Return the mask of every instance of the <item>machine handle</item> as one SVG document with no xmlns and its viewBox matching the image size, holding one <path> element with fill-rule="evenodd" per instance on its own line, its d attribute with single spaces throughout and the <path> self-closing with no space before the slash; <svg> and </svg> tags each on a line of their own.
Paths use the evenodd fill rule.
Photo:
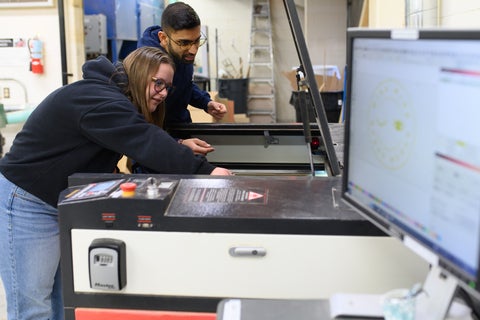
<svg viewBox="0 0 480 320">
<path fill-rule="evenodd" d="M 233 257 L 262 257 L 266 256 L 267 252 L 265 248 L 261 247 L 231 247 L 229 250 L 229 254 Z"/>
</svg>

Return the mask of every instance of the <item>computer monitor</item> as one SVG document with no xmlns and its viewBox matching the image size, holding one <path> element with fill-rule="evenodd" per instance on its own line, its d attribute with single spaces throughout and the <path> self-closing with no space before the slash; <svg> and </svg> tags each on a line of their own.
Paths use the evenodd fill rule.
<svg viewBox="0 0 480 320">
<path fill-rule="evenodd" d="M 480 197 L 480 30 L 447 30 L 443 29 L 425 30 L 378 30 L 348 29 L 347 78 L 345 120 L 345 151 L 342 198 L 389 235 L 396 237 L 427 260 L 433 266 L 424 284 L 424 292 L 417 299 L 417 319 L 443 319 L 457 288 L 461 287 L 475 299 L 479 299 Z"/>
</svg>

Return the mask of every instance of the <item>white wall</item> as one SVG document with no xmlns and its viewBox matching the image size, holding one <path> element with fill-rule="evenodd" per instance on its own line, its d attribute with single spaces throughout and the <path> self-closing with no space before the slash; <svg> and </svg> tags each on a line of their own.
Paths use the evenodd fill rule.
<svg viewBox="0 0 480 320">
<path fill-rule="evenodd" d="M 480 2 L 477 0 L 463 0 L 459 1 L 451 0 L 410 0 L 414 8 L 413 12 L 406 12 L 410 17 L 411 26 L 432 27 L 461 28 L 480 28 Z M 380 0 L 369 0 L 369 27 L 401 27 L 405 26 L 404 10 L 406 0 L 389 0 L 388 2 Z M 422 22 L 416 25 L 415 21 Z"/>
<path fill-rule="evenodd" d="M 446 0 L 442 0 L 440 8 L 440 22 L 442 26 L 447 27 L 470 28 L 480 28 L 480 4 L 478 0 L 464 0 L 460 1 Z"/>
<path fill-rule="evenodd" d="M 405 26 L 405 0 L 391 0 L 387 1 L 381 0 L 368 0 L 369 27 L 376 28 L 400 28 Z M 366 4 L 367 0 L 365 0 Z"/>
<path fill-rule="evenodd" d="M 0 9 L 0 39 L 21 38 L 26 40 L 35 36 L 44 42 L 44 74 L 34 74 L 29 71 L 29 52 L 27 46 L 16 48 L 0 48 L 0 78 L 12 78 L 20 82 L 27 88 L 28 99 L 27 103 L 36 104 L 52 91 L 62 85 L 61 63 L 60 56 L 60 44 L 59 21 L 56 5 L 55 7 L 43 8 Z M 0 101 L 6 105 L 11 104 L 23 103 L 23 92 L 21 92 L 21 87 L 11 82 L 0 80 Z M 10 100 L 3 97 L 3 88 L 6 86 L 12 88 Z"/>
<path fill-rule="evenodd" d="M 224 63 L 229 59 L 238 70 L 240 57 L 243 62 L 243 74 L 246 74 L 248 63 L 248 48 L 250 41 L 249 35 L 251 22 L 251 16 L 252 0 L 230 0 L 224 1 L 200 0 L 184 0 L 184 2 L 190 5 L 196 11 L 204 25 L 208 27 L 208 40 L 210 72 L 210 78 L 213 79 L 217 77 L 217 65 L 216 61 L 218 58 L 218 69 L 224 69 Z M 215 82 L 212 83 L 213 88 L 216 88 Z M 216 38 L 216 30 L 218 34 L 218 42 Z"/>
<path fill-rule="evenodd" d="M 331 0 L 307 0 L 305 8 L 306 14 L 305 18 L 306 24 L 304 31 L 313 65 L 336 65 L 341 69 L 345 66 L 346 58 L 346 37 L 347 15 L 347 1 Z"/>
</svg>

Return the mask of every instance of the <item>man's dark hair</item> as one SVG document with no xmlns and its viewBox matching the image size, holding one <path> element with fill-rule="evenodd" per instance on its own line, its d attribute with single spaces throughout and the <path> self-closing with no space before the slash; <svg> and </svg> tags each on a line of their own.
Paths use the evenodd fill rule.
<svg viewBox="0 0 480 320">
<path fill-rule="evenodd" d="M 165 9 L 162 14 L 161 21 L 161 26 L 164 32 L 169 32 L 176 31 L 184 29 L 191 29 L 200 25 L 201 23 L 200 18 L 192 7 L 187 4 L 183 2 L 176 2 L 168 5 Z"/>
</svg>

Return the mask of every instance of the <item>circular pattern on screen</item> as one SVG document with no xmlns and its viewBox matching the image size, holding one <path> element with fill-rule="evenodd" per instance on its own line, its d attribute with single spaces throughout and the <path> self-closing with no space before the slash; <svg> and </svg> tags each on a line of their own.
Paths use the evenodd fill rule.
<svg viewBox="0 0 480 320">
<path fill-rule="evenodd" d="M 392 169 L 397 169 L 404 166 L 411 154 L 414 140 L 415 127 L 410 96 L 406 90 L 394 80 L 385 80 L 379 84 L 375 90 L 369 107 L 368 122 L 369 135 L 373 146 L 373 150 L 377 159 L 386 167 Z"/>
</svg>

